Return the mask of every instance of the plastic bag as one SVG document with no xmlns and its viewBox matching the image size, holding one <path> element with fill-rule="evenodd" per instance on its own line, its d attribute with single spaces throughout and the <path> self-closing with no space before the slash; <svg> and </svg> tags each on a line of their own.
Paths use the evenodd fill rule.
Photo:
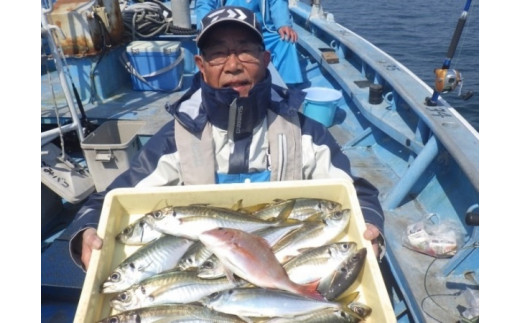
<svg viewBox="0 0 520 323">
<path fill-rule="evenodd" d="M 444 258 L 453 256 L 463 241 L 463 234 L 456 222 L 449 220 L 440 220 L 436 214 L 431 214 L 422 221 L 408 225 L 402 240 L 404 246 L 410 249 L 438 258 Z"/>
<path fill-rule="evenodd" d="M 479 291 L 468 288 L 464 291 L 464 295 L 469 307 L 462 313 L 463 316 L 468 319 L 473 319 L 479 316 Z"/>
</svg>

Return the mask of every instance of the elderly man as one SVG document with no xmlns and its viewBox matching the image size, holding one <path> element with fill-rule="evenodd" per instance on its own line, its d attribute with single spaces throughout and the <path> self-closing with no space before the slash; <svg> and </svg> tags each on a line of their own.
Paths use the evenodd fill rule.
<svg viewBox="0 0 520 323">
<path fill-rule="evenodd" d="M 350 172 L 350 163 L 326 128 L 317 122 L 298 112 L 305 95 L 299 91 L 287 90 L 272 84 L 268 66 L 271 54 L 265 50 L 261 29 L 253 12 L 241 7 L 223 7 L 210 12 L 201 22 L 202 28 L 196 40 L 201 55 L 194 58 L 200 71 L 195 77 L 191 88 L 176 102 L 166 108 L 175 117 L 149 140 L 132 162 L 130 168 L 113 181 L 106 191 L 120 187 L 149 187 L 156 186 L 291 180 L 326 178 L 344 178 L 353 181 L 367 225 L 365 238 L 372 241 L 378 255 L 384 243 L 381 234 L 384 220 L 377 189 L 364 179 L 355 177 Z M 87 268 L 92 250 L 102 248 L 102 241 L 95 232 L 106 192 L 102 192 L 93 195 L 78 212 L 74 224 L 77 232 L 70 244 L 72 259 L 83 268 Z"/>
<path fill-rule="evenodd" d="M 237 6 L 244 7 L 254 12 L 259 23 L 263 34 L 263 41 L 265 46 L 271 53 L 271 61 L 285 84 L 290 87 L 299 85 L 304 81 L 297 52 L 296 43 L 298 39 L 298 35 L 292 27 L 292 19 L 287 0 L 195 0 L 195 10 L 197 18 L 197 25 L 200 29 L 200 21 L 212 10 L 224 6 Z"/>
</svg>

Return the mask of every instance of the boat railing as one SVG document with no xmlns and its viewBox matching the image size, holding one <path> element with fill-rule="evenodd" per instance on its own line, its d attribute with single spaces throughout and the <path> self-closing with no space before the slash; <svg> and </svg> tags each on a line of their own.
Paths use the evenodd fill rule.
<svg viewBox="0 0 520 323">
<path fill-rule="evenodd" d="M 48 13 L 52 12 L 52 5 L 47 9 L 42 6 L 41 13 L 41 36 L 46 38 L 50 51 L 55 63 L 56 69 L 71 117 L 72 123 L 61 125 L 59 121 L 61 116 L 56 115 L 58 122 L 58 126 L 55 128 L 41 132 L 41 144 L 42 146 L 50 142 L 62 134 L 72 131 L 76 132 L 79 140 L 83 142 L 84 134 L 79 115 L 78 115 L 75 103 L 74 103 L 65 71 L 67 67 L 65 57 L 62 50 L 56 42 L 54 37 L 58 37 L 64 33 L 61 30 L 58 26 L 50 24 L 47 18 Z"/>
<path fill-rule="evenodd" d="M 389 121 L 378 117 L 363 100 L 365 93 L 347 83 L 340 83 L 343 77 L 340 70 L 333 64 L 323 63 L 323 68 L 339 81 L 343 90 L 351 95 L 353 100 L 359 100 L 360 111 L 367 119 L 376 124 L 390 136 L 419 155 L 424 151 L 426 155 L 431 155 L 431 151 L 425 151 L 426 146 L 434 148 L 441 144 L 451 154 L 476 190 L 479 190 L 478 151 L 478 133 L 447 102 L 440 98 L 437 106 L 428 106 L 425 102 L 425 98 L 432 95 L 433 90 L 404 66 L 390 56 L 361 37 L 347 37 L 353 32 L 336 23 L 330 18 L 308 16 L 309 10 L 304 2 L 299 1 L 289 9 L 297 20 L 306 22 L 297 27 L 311 33 L 336 52 L 338 57 L 349 60 L 367 80 L 376 84 L 382 84 L 393 97 L 391 108 L 395 110 L 397 102 L 401 102 L 412 110 L 417 116 L 418 122 L 414 125 L 407 125 L 410 129 L 407 135 L 403 136 L 403 127 L 399 127 L 400 131 L 393 131 L 396 127 Z M 306 44 L 306 37 L 299 37 L 299 44 L 311 53 L 316 60 L 322 60 L 319 52 L 315 50 L 314 44 Z M 411 176 L 407 176 L 406 181 L 402 184 L 409 186 Z M 392 205 L 399 203 L 397 195 Z"/>
</svg>

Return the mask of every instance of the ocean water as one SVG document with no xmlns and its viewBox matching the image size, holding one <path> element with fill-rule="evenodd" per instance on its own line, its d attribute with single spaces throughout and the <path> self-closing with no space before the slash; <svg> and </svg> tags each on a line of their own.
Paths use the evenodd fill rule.
<svg viewBox="0 0 520 323">
<path fill-rule="evenodd" d="M 433 88 L 434 80 L 434 69 L 441 67 L 446 57 L 456 26 L 466 4 L 466 0 L 437 0 L 433 1 L 415 0 L 403 1 L 399 0 L 320 0 L 324 11 L 333 14 L 335 21 L 363 37 L 399 61 Z M 440 95 L 447 101 L 478 131 L 479 126 L 479 0 L 473 0 L 469 9 L 465 25 L 454 55 L 451 61 L 450 67 L 460 72 L 463 79 L 459 97 L 459 89 Z M 463 95 L 473 93 L 469 99 L 464 100 Z"/>
</svg>

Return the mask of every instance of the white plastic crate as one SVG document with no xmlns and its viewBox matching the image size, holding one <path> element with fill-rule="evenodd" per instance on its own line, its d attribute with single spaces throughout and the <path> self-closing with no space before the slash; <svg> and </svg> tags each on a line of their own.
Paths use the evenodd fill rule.
<svg viewBox="0 0 520 323">
<path fill-rule="evenodd" d="M 345 208 L 351 208 L 351 218 L 344 235 L 339 237 L 338 241 L 355 241 L 359 247 L 367 247 L 367 257 L 362 271 L 352 289 L 360 293 L 359 301 L 372 307 L 372 312 L 366 319 L 367 323 L 383 322 L 388 323 L 397 322 L 379 266 L 370 242 L 362 237 L 366 227 L 353 184 L 344 180 L 314 180 L 254 183 L 199 185 L 146 188 L 120 188 L 110 191 L 105 198 L 97 232 L 104 241 L 102 249 L 93 251 L 75 317 L 74 323 L 95 322 L 118 312 L 110 307 L 109 301 L 114 294 L 102 294 L 99 287 L 117 265 L 137 250 L 141 246 L 123 245 L 114 238 L 127 226 L 152 210 L 168 205 L 208 204 L 217 206 L 230 207 L 240 200 L 244 206 L 270 202 L 276 199 L 303 198 L 321 198 L 339 202 Z"/>
</svg>

